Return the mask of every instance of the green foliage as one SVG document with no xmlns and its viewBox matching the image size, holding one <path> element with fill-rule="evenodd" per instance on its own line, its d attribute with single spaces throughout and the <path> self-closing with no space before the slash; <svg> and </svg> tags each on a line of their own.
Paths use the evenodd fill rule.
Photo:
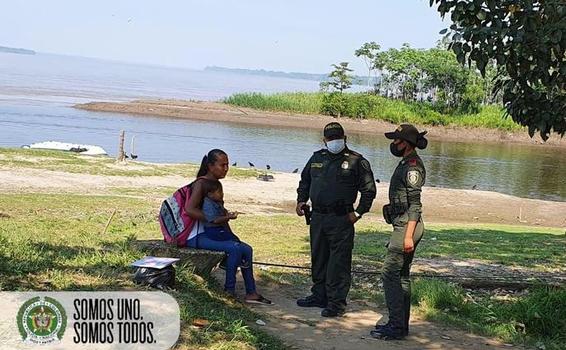
<svg viewBox="0 0 566 350">
<path fill-rule="evenodd" d="M 375 60 L 375 66 L 381 70 L 382 81 L 378 90 L 382 95 L 408 101 L 428 100 L 439 112 L 445 113 L 460 112 L 477 112 L 485 97 L 482 89 L 470 85 L 477 84 L 481 85 L 482 78 L 475 69 L 462 67 L 458 62 L 454 53 L 438 48 L 424 50 L 411 48 L 407 43 L 400 49 L 391 49 L 377 54 Z"/>
<path fill-rule="evenodd" d="M 412 303 L 417 305 L 420 312 L 428 319 L 443 321 L 451 325 L 458 324 L 472 331 L 491 336 L 496 336 L 504 340 L 519 343 L 525 342 L 529 344 L 539 343 L 545 345 L 547 349 L 561 349 L 566 339 L 566 320 L 563 316 L 566 312 L 566 290 L 561 288 L 545 287 L 536 288 L 526 294 L 501 300 L 485 294 L 471 295 L 458 285 L 437 280 L 417 280 L 413 287 Z"/>
<path fill-rule="evenodd" d="M 342 115 L 346 115 L 346 111 L 347 103 L 346 98 L 347 98 L 344 94 L 336 92 L 332 92 L 327 94 L 324 94 L 320 111 L 323 114 L 337 117 L 341 117 Z"/>
<path fill-rule="evenodd" d="M 451 284 L 438 280 L 432 279 L 430 280 L 419 280 L 415 283 L 414 290 L 411 296 L 411 302 L 420 306 L 424 309 L 439 310 L 461 311 L 462 306 L 466 304 L 466 294 L 462 287 L 455 284 Z M 469 312 L 469 308 L 465 308 L 465 312 Z"/>
<path fill-rule="evenodd" d="M 484 98 L 484 91 L 480 85 L 474 84 L 467 84 L 461 99 L 461 105 L 459 109 L 464 112 L 471 113 L 479 113 L 481 109 L 481 104 Z"/>
<path fill-rule="evenodd" d="M 566 3 L 562 0 L 507 0 L 503 1 L 487 0 L 461 1 L 441 0 L 430 0 L 430 5 L 438 4 L 438 11 L 443 17 L 449 13 L 453 23 L 450 27 L 450 33 L 446 28 L 440 34 L 448 33 L 451 37 L 452 43 L 451 47 L 461 64 L 474 62 L 484 75 L 491 59 L 501 68 L 493 88 L 494 92 L 501 91 L 504 105 L 514 121 L 526 127 L 532 137 L 537 130 L 545 141 L 553 131 L 563 136 L 566 132 L 566 43 Z"/>
<path fill-rule="evenodd" d="M 314 114 L 321 112 L 320 111 L 321 102 L 323 98 L 323 94 L 319 93 L 308 93 L 297 92 L 293 93 L 279 93 L 267 95 L 259 93 L 241 93 L 235 94 L 223 100 L 224 103 L 242 107 L 247 107 L 262 110 L 290 112 Z"/>
<path fill-rule="evenodd" d="M 329 80 L 327 81 L 321 82 L 320 87 L 324 91 L 330 88 L 341 93 L 345 90 L 351 87 L 353 78 L 350 73 L 354 70 L 348 68 L 349 62 L 342 62 L 338 64 L 331 64 L 334 69 L 329 75 Z"/>
<path fill-rule="evenodd" d="M 514 304 L 507 310 L 501 310 L 508 313 L 502 317 L 524 323 L 527 334 L 534 334 L 546 337 L 555 338 L 564 342 L 566 341 L 566 318 L 563 316 L 566 315 L 566 289 L 557 289 L 550 287 L 541 287 L 529 293 L 526 297 Z"/>
<path fill-rule="evenodd" d="M 378 54 L 381 47 L 378 43 L 371 41 L 373 42 L 365 43 L 358 49 L 354 53 L 356 57 L 361 57 L 363 60 L 368 70 L 368 79 L 367 83 L 369 88 L 371 81 L 372 73 L 376 67 L 375 64 L 375 60 Z"/>
<path fill-rule="evenodd" d="M 435 104 L 427 102 L 414 102 L 397 100 L 366 93 L 298 93 L 284 93 L 272 95 L 256 94 L 237 94 L 228 98 L 224 102 L 242 107 L 250 107 L 262 110 L 268 110 L 312 114 L 322 114 L 335 116 L 384 120 L 396 124 L 405 122 L 423 125 L 448 125 L 468 127 L 478 127 L 495 128 L 505 130 L 519 130 L 519 126 L 509 119 L 503 118 L 504 111 L 499 107 L 490 105 L 486 106 L 478 106 L 476 102 L 480 95 L 474 95 L 472 90 L 469 97 L 464 96 L 464 101 L 469 98 L 471 102 L 465 107 L 471 112 L 456 113 L 439 111 Z M 290 105 L 294 105 L 291 109 L 286 109 Z"/>
</svg>

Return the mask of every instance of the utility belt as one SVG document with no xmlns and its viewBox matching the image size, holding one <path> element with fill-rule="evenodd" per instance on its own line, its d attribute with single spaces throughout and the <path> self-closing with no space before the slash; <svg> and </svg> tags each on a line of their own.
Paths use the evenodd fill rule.
<svg viewBox="0 0 566 350">
<path fill-rule="evenodd" d="M 383 206 L 383 216 L 386 222 L 386 223 L 391 224 L 393 221 L 393 219 L 404 214 L 408 209 L 408 205 L 406 204 L 401 203 L 398 203 L 394 204 L 387 204 Z"/>
<path fill-rule="evenodd" d="M 321 214 L 334 214 L 339 216 L 348 214 L 349 213 L 354 212 L 354 210 L 353 205 L 337 205 L 335 206 L 313 206 L 313 212 Z"/>
</svg>

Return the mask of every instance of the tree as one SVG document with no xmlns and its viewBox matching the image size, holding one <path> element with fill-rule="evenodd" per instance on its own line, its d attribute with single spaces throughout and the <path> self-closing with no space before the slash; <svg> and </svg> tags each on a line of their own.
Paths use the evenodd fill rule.
<svg viewBox="0 0 566 350">
<path fill-rule="evenodd" d="M 441 112 L 446 112 L 455 110 L 459 110 L 463 112 L 470 112 L 469 103 L 463 106 L 462 101 L 463 96 L 470 87 L 469 86 L 474 79 L 481 79 L 480 75 L 473 69 L 466 69 L 457 62 L 455 55 L 451 52 L 436 48 L 422 51 L 422 57 L 419 68 L 424 72 L 423 85 L 425 92 L 429 94 L 433 98 L 438 98 L 437 93 L 444 97 L 442 101 L 438 101 L 437 106 Z M 478 111 L 479 106 L 472 109 Z"/>
<path fill-rule="evenodd" d="M 473 69 L 466 69 L 459 64 L 454 53 L 438 48 L 424 50 L 411 48 L 408 44 L 404 44 L 401 49 L 390 49 L 377 55 L 374 63 L 375 67 L 381 70 L 381 76 L 387 95 L 407 101 L 430 100 L 440 112 L 449 112 L 462 107 L 462 98 L 472 77 L 481 80 L 481 76 Z"/>
<path fill-rule="evenodd" d="M 381 76 L 384 81 L 388 96 L 390 92 L 395 97 L 399 97 L 405 100 L 414 100 L 416 94 L 419 86 L 419 80 L 422 76 L 422 72 L 418 67 L 422 59 L 421 54 L 421 50 L 412 49 L 408 44 L 404 44 L 400 50 L 392 48 L 385 52 L 379 53 L 376 57 L 374 64 L 378 69 L 382 70 Z"/>
<path fill-rule="evenodd" d="M 430 6 L 438 4 L 438 11 L 443 18 L 448 13 L 453 23 L 450 27 L 450 32 L 446 29 L 440 32 L 451 36 L 451 48 L 461 64 L 474 62 L 484 76 L 489 61 L 494 59 L 499 69 L 493 89 L 494 94 L 502 91 L 502 100 L 507 112 L 515 122 L 527 127 L 531 138 L 537 131 L 545 141 L 553 131 L 563 137 L 566 131 L 566 2 L 562 0 L 470 0 L 464 1 L 442 0 L 430 0 Z"/>
<path fill-rule="evenodd" d="M 330 87 L 337 91 L 341 93 L 345 90 L 351 87 L 352 83 L 352 75 L 349 73 L 354 70 L 348 68 L 349 62 L 342 62 L 338 64 L 331 64 L 334 69 L 329 75 L 329 81 L 323 82 L 320 85 L 321 89 L 325 90 Z"/>
<path fill-rule="evenodd" d="M 368 43 L 364 43 L 360 48 L 355 51 L 355 56 L 362 58 L 368 70 L 368 87 L 370 87 L 371 81 L 371 74 L 375 67 L 374 62 L 375 64 L 375 59 L 378 54 L 381 46 L 373 41 Z"/>
</svg>

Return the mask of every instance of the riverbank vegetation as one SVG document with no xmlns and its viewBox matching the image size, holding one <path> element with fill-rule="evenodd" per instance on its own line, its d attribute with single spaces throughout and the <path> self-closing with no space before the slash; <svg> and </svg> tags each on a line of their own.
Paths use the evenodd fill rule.
<svg viewBox="0 0 566 350">
<path fill-rule="evenodd" d="M 423 125 L 437 125 L 463 127 L 482 127 L 511 131 L 522 129 L 510 119 L 503 117 L 504 112 L 500 107 L 493 105 L 482 106 L 477 113 L 460 113 L 448 114 L 439 112 L 428 102 L 408 102 L 387 98 L 373 94 L 363 93 L 355 93 L 331 94 L 319 92 L 320 93 L 280 93 L 271 95 L 256 93 L 243 93 L 230 96 L 224 102 L 233 105 L 267 111 L 273 111 L 306 114 L 340 115 L 344 117 L 381 120 L 397 124 L 405 122 Z"/>
<path fill-rule="evenodd" d="M 233 105 L 263 110 L 310 114 L 319 114 L 360 119 L 377 119 L 397 124 L 406 122 L 424 125 L 438 125 L 468 127 L 481 127 L 508 130 L 517 130 L 522 129 L 510 119 L 504 117 L 505 113 L 504 109 L 496 104 L 501 103 L 501 95 L 491 93 L 497 68 L 493 64 L 486 67 L 485 77 L 474 66 L 464 67 L 459 63 L 455 54 L 446 50 L 446 44 L 441 42 L 437 48 L 425 49 L 415 49 L 406 44 L 399 49 L 394 48 L 381 52 L 378 44 L 373 42 L 364 44 L 354 54 L 364 60 L 368 69 L 367 86 L 364 92 L 347 92 L 352 85 L 352 71 L 347 61 L 332 65 L 333 69 L 326 80 L 321 82 L 321 91 L 317 93 L 283 93 L 268 95 L 256 93 L 239 93 L 226 98 L 224 102 Z"/>
</svg>

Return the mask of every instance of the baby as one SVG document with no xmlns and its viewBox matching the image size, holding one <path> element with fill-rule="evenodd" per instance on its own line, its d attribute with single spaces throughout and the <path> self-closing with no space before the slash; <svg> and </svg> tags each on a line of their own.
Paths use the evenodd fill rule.
<svg viewBox="0 0 566 350">
<path fill-rule="evenodd" d="M 253 248 L 239 239 L 232 231 L 228 222 L 237 218 L 238 212 L 229 212 L 224 208 L 223 201 L 223 190 L 220 182 L 208 180 L 204 184 L 203 190 L 205 194 L 202 207 L 205 219 L 204 225 L 206 230 L 199 236 L 197 245 L 202 248 L 220 251 L 224 251 L 227 255 L 225 264 L 226 276 L 225 291 L 235 297 L 236 272 L 239 266 L 244 280 L 246 292 L 245 302 L 249 303 L 264 304 L 271 304 L 271 301 L 265 298 L 256 292 L 255 280 L 253 274 Z"/>
<path fill-rule="evenodd" d="M 238 212 L 229 212 L 224 208 L 223 193 L 223 189 L 221 183 L 218 181 L 207 181 L 205 185 L 205 196 L 202 208 L 206 220 L 204 224 L 205 228 L 205 233 L 211 240 L 222 241 L 232 240 L 239 241 L 238 237 L 233 233 L 228 224 L 230 220 L 238 219 Z"/>
</svg>

